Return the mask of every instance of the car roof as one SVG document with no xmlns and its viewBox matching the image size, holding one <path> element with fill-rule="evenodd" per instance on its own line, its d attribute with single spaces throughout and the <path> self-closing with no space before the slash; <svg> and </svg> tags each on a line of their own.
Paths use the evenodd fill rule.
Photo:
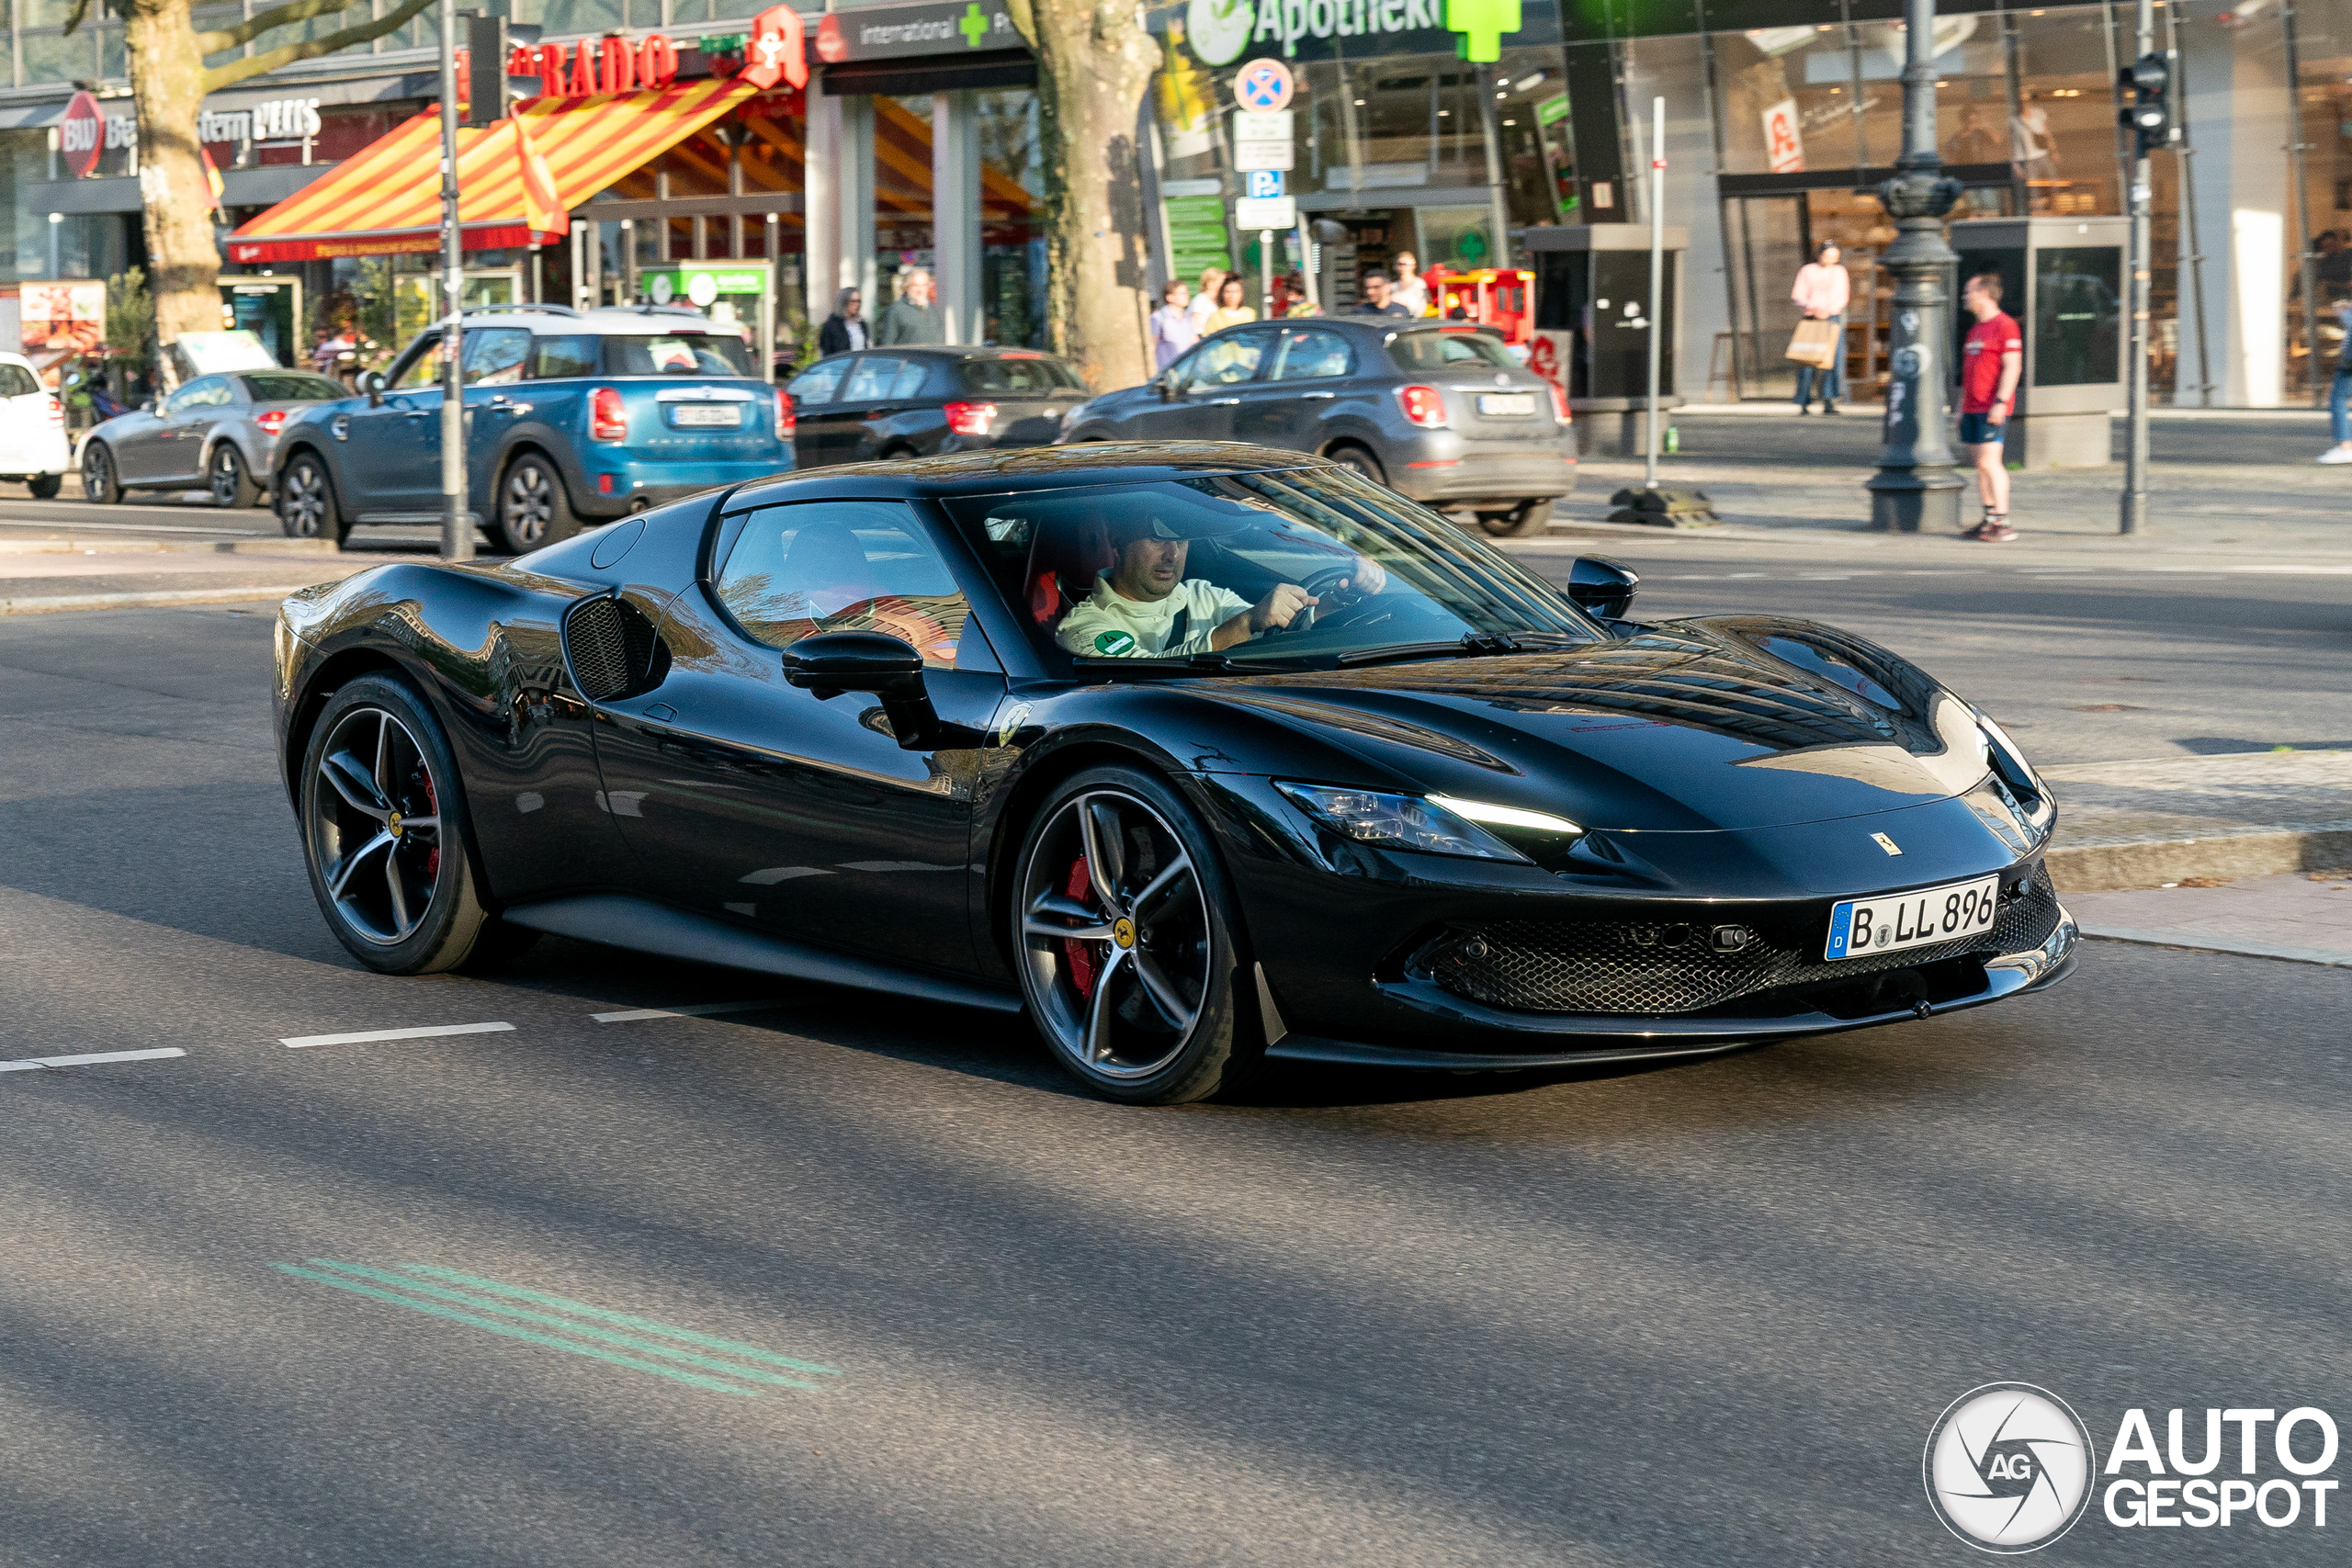
<svg viewBox="0 0 2352 1568">
<path fill-rule="evenodd" d="M 1328 461 L 1299 453 L 1238 443 L 1155 442 L 1151 443 L 1089 443 L 1073 446 L 1022 447 L 949 454 L 887 464 L 831 466 L 747 482 L 726 498 L 722 510 L 728 513 L 814 498 L 883 500 L 933 499 L 1065 488 L 1148 483 L 1223 475 L 1333 468 Z"/>
<path fill-rule="evenodd" d="M 469 309 L 464 317 L 467 328 L 491 326 L 526 329 L 540 335 L 569 335 L 589 333 L 605 334 L 691 332 L 708 332 L 732 336 L 731 330 L 712 321 L 701 312 L 685 307 L 653 306 L 633 307 L 601 307 L 580 310 L 559 305 L 529 305 Z"/>
<path fill-rule="evenodd" d="M 985 344 L 981 345 L 904 344 L 869 345 L 862 353 L 922 356 L 960 360 L 1009 358 L 1025 360 L 1043 360 L 1066 365 L 1070 361 L 1048 352 L 1019 345 Z"/>
</svg>

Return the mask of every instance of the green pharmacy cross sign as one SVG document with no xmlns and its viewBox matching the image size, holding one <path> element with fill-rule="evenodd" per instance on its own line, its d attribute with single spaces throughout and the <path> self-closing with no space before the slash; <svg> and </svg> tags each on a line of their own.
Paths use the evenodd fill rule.
<svg viewBox="0 0 2352 1568">
<path fill-rule="evenodd" d="M 970 48 L 978 48 L 990 28 L 989 21 L 977 0 L 973 0 L 956 25 Z"/>
<path fill-rule="evenodd" d="M 1444 27 L 1458 35 L 1459 57 L 1466 62 L 1487 63 L 1498 62 L 1502 37 L 1518 32 L 1521 26 L 1521 0 L 1444 0 Z"/>
</svg>

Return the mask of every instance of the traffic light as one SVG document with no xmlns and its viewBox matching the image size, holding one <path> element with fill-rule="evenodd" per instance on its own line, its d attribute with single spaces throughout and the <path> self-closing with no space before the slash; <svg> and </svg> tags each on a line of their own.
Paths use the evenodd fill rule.
<svg viewBox="0 0 2352 1568">
<path fill-rule="evenodd" d="M 2122 123 L 2133 132 L 2137 154 L 2143 157 L 2157 148 L 2170 145 L 2177 137 L 2178 129 L 2170 92 L 2172 69 L 2165 56 L 2150 53 L 2120 73 L 2124 106 L 2119 114 Z"/>
</svg>

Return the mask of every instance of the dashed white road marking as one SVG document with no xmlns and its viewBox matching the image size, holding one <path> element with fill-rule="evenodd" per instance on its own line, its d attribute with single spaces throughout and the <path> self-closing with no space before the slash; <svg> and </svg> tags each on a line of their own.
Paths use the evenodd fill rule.
<svg viewBox="0 0 2352 1568">
<path fill-rule="evenodd" d="M 298 1048 L 505 1032 L 512 1032 L 514 1027 L 510 1021 L 485 1022 L 336 1033 L 282 1038 L 279 1043 L 288 1047 Z"/>
<path fill-rule="evenodd" d="M 60 1055 L 0 1062 L 0 1073 L 181 1057 L 187 1054 L 183 1048 L 171 1047 L 117 1052 Z"/>
<path fill-rule="evenodd" d="M 592 1021 L 603 1023 L 635 1021 L 682 1017 L 696 1017 L 768 1010 L 785 1006 L 783 1002 L 774 999 L 758 999 L 681 1005 L 673 1008 L 619 1010 L 590 1014 Z"/>
</svg>

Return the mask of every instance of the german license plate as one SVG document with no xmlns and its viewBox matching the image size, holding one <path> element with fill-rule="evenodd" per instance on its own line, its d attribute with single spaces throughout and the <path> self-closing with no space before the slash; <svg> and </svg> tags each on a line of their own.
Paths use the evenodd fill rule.
<svg viewBox="0 0 2352 1568">
<path fill-rule="evenodd" d="M 673 407 L 673 423 L 680 427 L 738 427 L 741 422 L 740 406 L 730 403 L 718 404 L 679 404 Z"/>
<path fill-rule="evenodd" d="M 1504 393 L 1500 394 L 1480 394 L 1477 398 L 1477 410 L 1481 414 L 1507 416 L 1531 416 L 1536 412 L 1533 393 Z"/>
<path fill-rule="evenodd" d="M 1830 962 L 1977 935 L 1992 927 L 1996 913 L 1998 875 L 1916 892 L 1838 902 L 1833 908 L 1825 956 Z"/>
</svg>

